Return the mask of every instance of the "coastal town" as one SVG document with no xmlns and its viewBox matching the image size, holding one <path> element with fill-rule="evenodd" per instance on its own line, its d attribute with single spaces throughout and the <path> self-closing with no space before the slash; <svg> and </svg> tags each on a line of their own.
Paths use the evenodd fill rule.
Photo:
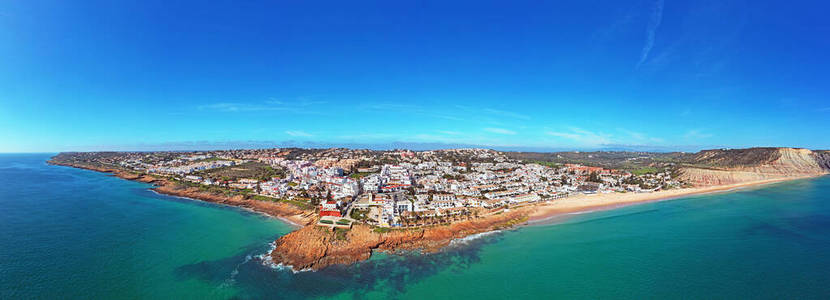
<svg viewBox="0 0 830 300">
<path fill-rule="evenodd" d="M 88 154 L 96 162 L 204 188 L 244 194 L 254 200 L 283 201 L 314 210 L 318 216 L 316 225 L 349 229 L 355 222 L 383 228 L 414 227 L 439 224 L 496 214 L 518 207 L 575 196 L 614 193 L 645 193 L 681 187 L 682 182 L 674 178 L 670 171 L 637 174 L 627 171 L 575 164 L 554 164 L 511 159 L 501 152 L 482 149 L 462 149 L 419 151 L 399 150 L 383 151 L 342 149 L 278 149 L 192 152 L 164 152 Z"/>
<path fill-rule="evenodd" d="M 262 261 L 266 264 L 287 266 L 295 270 L 316 270 L 338 264 L 348 264 L 369 259 L 375 251 L 414 250 L 428 252 L 439 251 L 456 239 L 526 224 L 545 222 L 564 215 L 700 194 L 720 192 L 790 180 L 826 175 L 830 166 L 830 152 L 793 148 L 714 149 L 691 153 L 610 152 L 505 152 L 481 149 L 456 149 L 421 151 L 397 150 L 272 148 L 240 150 L 175 152 L 63 152 L 51 158 L 48 163 L 108 173 L 120 178 L 152 184 L 153 190 L 161 194 L 183 197 L 247 209 L 279 218 L 296 225 L 297 229 L 274 241 L 272 250 Z"/>
</svg>

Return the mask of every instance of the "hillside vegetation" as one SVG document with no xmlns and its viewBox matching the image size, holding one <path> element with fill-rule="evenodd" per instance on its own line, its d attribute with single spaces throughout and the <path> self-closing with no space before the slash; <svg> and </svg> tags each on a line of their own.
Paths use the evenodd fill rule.
<svg viewBox="0 0 830 300">
<path fill-rule="evenodd" d="M 695 153 L 610 152 L 606 151 L 588 152 L 555 152 L 551 153 L 529 152 L 505 152 L 507 156 L 514 159 L 554 166 L 570 163 L 624 170 L 637 174 L 659 172 L 667 170 L 679 175 L 681 180 L 696 185 L 712 185 L 731 184 L 751 181 L 825 174 L 830 170 L 830 150 L 812 151 L 807 149 L 760 147 L 743 149 L 721 149 L 705 150 Z"/>
<path fill-rule="evenodd" d="M 825 151 L 812 151 L 807 149 L 789 148 L 750 148 L 748 149 L 726 149 L 701 151 L 687 159 L 679 170 L 681 180 L 696 185 L 717 185 L 738 183 L 750 181 L 821 175 L 830 171 L 830 155 Z"/>
<path fill-rule="evenodd" d="M 679 162 L 698 167 L 725 168 L 752 167 L 770 163 L 781 157 L 780 148 L 748 148 L 746 149 L 726 149 L 704 150 L 694 154 L 683 157 Z"/>
<path fill-rule="evenodd" d="M 556 166 L 564 164 L 578 164 L 590 166 L 597 166 L 612 169 L 626 170 L 635 173 L 651 173 L 673 168 L 678 163 L 683 161 L 692 154 L 677 152 L 664 153 L 642 152 L 612 151 L 598 151 L 588 152 L 573 151 L 569 152 L 507 152 L 505 153 L 509 158 L 551 166 Z"/>
<path fill-rule="evenodd" d="M 285 175 L 284 170 L 275 168 L 267 164 L 253 161 L 238 165 L 213 169 L 197 172 L 196 174 L 207 178 L 211 178 L 215 180 L 219 180 L 230 181 L 248 178 L 249 179 L 268 180 L 274 177 L 284 177 Z"/>
</svg>

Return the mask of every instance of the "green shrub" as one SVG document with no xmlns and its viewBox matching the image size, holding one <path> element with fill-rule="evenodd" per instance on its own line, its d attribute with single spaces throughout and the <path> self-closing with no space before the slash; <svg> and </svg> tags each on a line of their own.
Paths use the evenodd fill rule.
<svg viewBox="0 0 830 300">
<path fill-rule="evenodd" d="M 349 231 L 346 229 L 340 228 L 336 228 L 334 229 L 335 235 L 335 239 L 338 240 L 346 240 L 346 233 Z"/>
</svg>

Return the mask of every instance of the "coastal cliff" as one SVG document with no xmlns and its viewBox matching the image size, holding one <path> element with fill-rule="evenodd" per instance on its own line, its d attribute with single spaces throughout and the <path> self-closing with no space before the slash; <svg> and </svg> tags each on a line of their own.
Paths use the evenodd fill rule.
<svg viewBox="0 0 830 300">
<path fill-rule="evenodd" d="M 698 186 L 726 185 L 752 181 L 787 178 L 792 178 L 827 174 L 830 169 L 830 154 L 826 151 L 813 151 L 808 149 L 788 148 L 752 148 L 748 149 L 710 150 L 702 151 L 694 155 L 686 166 L 679 169 L 679 180 Z"/>
<path fill-rule="evenodd" d="M 525 222 L 530 209 L 520 209 L 509 212 L 438 226 L 414 229 L 397 229 L 382 233 L 377 232 L 367 225 L 357 225 L 340 237 L 334 232 L 328 228 L 313 226 L 307 226 L 279 238 L 276 242 L 276 246 L 271 256 L 273 262 L 288 266 L 298 270 L 307 269 L 320 269 L 333 264 L 348 264 L 368 259 L 374 250 L 390 251 L 409 250 L 420 250 L 426 252 L 435 252 L 448 245 L 452 240 L 479 233 L 510 227 Z"/>
<path fill-rule="evenodd" d="M 310 224 L 314 221 L 316 216 L 313 211 L 303 210 L 290 204 L 279 202 L 270 202 L 247 199 L 241 195 L 233 195 L 221 194 L 203 191 L 198 188 L 183 185 L 164 178 L 141 174 L 108 167 L 76 163 L 72 163 L 50 160 L 49 164 L 73 167 L 111 174 L 122 179 L 154 184 L 153 190 L 161 194 L 194 199 L 214 203 L 235 206 L 248 209 L 275 217 L 282 218 L 298 226 L 302 226 Z"/>
</svg>

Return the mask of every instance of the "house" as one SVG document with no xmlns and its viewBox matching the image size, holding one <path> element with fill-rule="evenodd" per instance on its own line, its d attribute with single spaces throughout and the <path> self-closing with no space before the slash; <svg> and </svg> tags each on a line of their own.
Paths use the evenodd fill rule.
<svg viewBox="0 0 830 300">
<path fill-rule="evenodd" d="M 488 199 L 496 199 L 508 197 L 520 194 L 518 191 L 514 190 L 508 190 L 504 191 L 494 192 L 485 193 L 484 196 Z"/>
<path fill-rule="evenodd" d="M 467 213 L 467 209 L 463 207 L 456 207 L 452 208 L 449 208 L 442 211 L 443 214 L 448 216 L 457 215 L 461 215 Z"/>
<path fill-rule="evenodd" d="M 443 209 L 455 207 L 457 206 L 454 200 L 433 200 L 433 201 L 429 203 L 435 208 L 439 208 Z"/>
<path fill-rule="evenodd" d="M 433 201 L 455 201 L 456 197 L 454 194 L 434 194 L 433 197 Z"/>
<path fill-rule="evenodd" d="M 320 216 L 326 216 L 341 217 L 341 215 L 340 211 L 337 207 L 337 203 L 334 201 L 330 200 L 320 204 Z"/>
<path fill-rule="evenodd" d="M 525 194 L 517 195 L 511 198 L 510 201 L 514 203 L 531 202 L 541 201 L 541 197 L 534 193 L 528 193 L 530 194 Z"/>
<path fill-rule="evenodd" d="M 586 182 L 584 183 L 578 187 L 578 191 L 588 194 L 592 194 L 597 192 L 601 187 L 599 183 L 590 182 Z"/>
<path fill-rule="evenodd" d="M 242 184 L 249 184 L 254 185 L 258 183 L 259 181 L 255 179 L 243 178 L 245 179 L 239 179 L 238 182 Z"/>
<path fill-rule="evenodd" d="M 505 202 L 501 199 L 490 199 L 486 200 L 483 200 L 482 205 L 482 207 L 488 208 L 492 208 L 502 206 L 504 203 Z"/>
<path fill-rule="evenodd" d="M 409 188 L 412 185 L 406 184 L 389 184 L 381 187 L 381 191 L 384 192 L 394 192 Z"/>
<path fill-rule="evenodd" d="M 361 194 L 358 198 L 354 205 L 355 208 L 367 208 L 371 206 L 382 206 L 388 201 L 393 201 L 391 194 L 380 194 L 368 193 L 366 194 Z"/>
<path fill-rule="evenodd" d="M 395 205 L 396 209 L 399 213 L 402 212 L 413 211 L 413 203 L 408 200 L 405 199 L 401 201 L 396 201 Z"/>
<path fill-rule="evenodd" d="M 467 197 L 462 200 L 464 200 L 463 203 L 471 207 L 481 207 L 483 203 L 484 202 L 480 199 L 472 197 Z"/>
</svg>

